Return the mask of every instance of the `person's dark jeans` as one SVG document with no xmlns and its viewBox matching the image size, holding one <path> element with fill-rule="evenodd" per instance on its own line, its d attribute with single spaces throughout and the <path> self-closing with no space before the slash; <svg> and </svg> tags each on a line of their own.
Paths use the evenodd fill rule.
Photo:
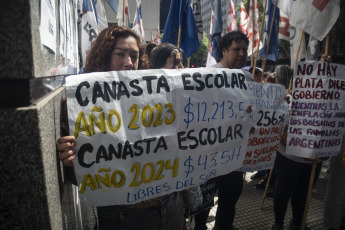
<svg viewBox="0 0 345 230">
<path fill-rule="evenodd" d="M 238 200 L 241 194 L 243 187 L 243 172 L 239 172 L 235 171 L 225 175 L 217 177 L 216 185 L 218 189 L 218 204 L 216 216 L 215 229 L 230 229 L 233 225 L 235 214 L 235 207 Z M 199 213 L 194 216 L 195 220 L 195 226 L 194 230 L 207 230 L 206 224 L 210 209 L 207 209 Z"/>
<path fill-rule="evenodd" d="M 210 208 L 209 208 L 205 210 L 195 215 L 194 214 L 195 225 L 194 230 L 207 230 L 207 226 L 206 225 L 209 213 L 210 212 Z"/>
<path fill-rule="evenodd" d="M 112 229 L 121 230 L 135 230 L 139 229 L 162 230 L 183 230 L 183 220 L 184 222 L 183 210 L 184 206 L 182 197 L 179 193 L 175 193 L 170 196 L 166 201 L 162 202 L 161 207 L 155 207 L 139 209 L 125 209 L 119 206 L 111 206 L 97 207 L 99 228 L 97 229 L 104 230 Z"/>
<path fill-rule="evenodd" d="M 218 204 L 216 216 L 215 229 L 230 229 L 233 225 L 235 214 L 236 204 L 242 192 L 243 186 L 243 172 L 234 171 L 230 173 L 223 176 L 218 177 L 217 183 L 218 191 Z"/>
<path fill-rule="evenodd" d="M 274 200 L 274 204 L 275 224 L 281 227 L 285 226 L 284 225 L 284 220 L 289 200 L 291 197 L 291 202 L 293 218 L 293 225 L 300 226 L 302 222 L 307 195 L 310 178 L 312 167 L 312 163 L 299 163 L 289 159 L 277 152 L 277 156 L 275 162 L 275 167 L 277 174 L 277 180 L 275 188 Z M 316 169 L 314 184 L 315 184 L 321 170 L 322 162 L 318 162 Z"/>
</svg>

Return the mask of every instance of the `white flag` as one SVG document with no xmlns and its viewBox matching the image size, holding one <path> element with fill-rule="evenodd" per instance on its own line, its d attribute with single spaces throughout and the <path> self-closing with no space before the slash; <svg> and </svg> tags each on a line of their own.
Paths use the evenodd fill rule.
<svg viewBox="0 0 345 230">
<path fill-rule="evenodd" d="M 127 0 L 119 0 L 119 5 L 118 9 L 117 14 L 118 25 L 121 26 L 129 27 L 129 15 L 128 4 Z"/>
<path fill-rule="evenodd" d="M 154 36 L 152 41 L 156 43 L 156 44 L 160 44 L 161 42 L 160 37 L 160 33 L 159 24 L 158 27 L 157 27 L 155 36 Z"/>
<path fill-rule="evenodd" d="M 312 0 L 301 0 L 299 1 L 292 1 L 291 6 L 290 25 L 297 27 L 321 41 L 322 41 L 329 32 L 338 18 L 340 11 L 340 0 L 318 0 L 320 1 Z"/>
<path fill-rule="evenodd" d="M 249 20 L 249 26 L 248 37 L 249 41 L 248 52 L 248 56 L 249 56 L 253 55 L 251 54 L 257 51 L 257 46 L 259 42 L 259 30 L 258 19 L 259 17 L 257 0 L 250 0 Z M 259 45 L 259 51 L 262 47 L 261 41 Z M 254 48 L 254 49 L 251 48 L 255 47 Z"/>
<path fill-rule="evenodd" d="M 318 61 L 319 52 L 320 42 L 315 38 L 311 36 L 310 35 L 307 51 L 306 56 L 306 60 L 314 61 Z"/>
<path fill-rule="evenodd" d="M 283 40 L 290 41 L 290 29 L 289 16 L 286 14 L 281 10 L 280 11 L 279 27 L 279 31 L 278 38 Z"/>
<path fill-rule="evenodd" d="M 209 51 L 208 54 L 206 63 L 206 67 L 210 67 L 218 63 L 216 61 L 215 59 Z"/>
<path fill-rule="evenodd" d="M 234 4 L 233 0 L 230 0 L 229 7 L 227 23 L 227 32 L 235 31 L 237 30 L 237 26 L 235 12 Z"/>
<path fill-rule="evenodd" d="M 132 29 L 137 32 L 137 34 L 141 37 L 142 41 L 145 41 L 145 37 L 143 23 L 142 17 L 141 4 L 141 0 L 137 0 L 137 6 Z"/>
<path fill-rule="evenodd" d="M 248 21 L 249 17 L 247 13 L 243 4 L 243 2 L 241 2 L 241 6 L 240 21 L 240 30 L 245 34 L 248 36 Z"/>
<path fill-rule="evenodd" d="M 299 44 L 301 34 L 302 30 L 291 25 L 290 26 L 290 53 L 291 67 L 294 68 L 295 63 L 296 59 L 297 51 Z M 306 57 L 306 50 L 305 39 L 305 35 L 303 35 L 300 48 L 298 57 L 297 61 L 301 60 L 301 59 Z"/>
<path fill-rule="evenodd" d="M 104 29 L 108 27 L 108 23 L 107 20 L 103 3 L 101 0 L 97 0 L 96 3 L 97 20 L 98 22 L 98 32 L 100 32 Z"/>
</svg>

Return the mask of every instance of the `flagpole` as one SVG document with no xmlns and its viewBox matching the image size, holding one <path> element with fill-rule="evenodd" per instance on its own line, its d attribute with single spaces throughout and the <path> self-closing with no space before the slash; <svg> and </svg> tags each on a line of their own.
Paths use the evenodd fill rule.
<svg viewBox="0 0 345 230">
<path fill-rule="evenodd" d="M 123 0 L 123 11 L 122 15 L 123 21 L 123 25 L 125 25 L 125 0 Z M 129 25 L 128 24 L 128 26 L 129 26 Z"/>
<path fill-rule="evenodd" d="M 273 171 L 273 168 L 271 168 L 270 171 L 269 176 L 267 180 L 265 189 L 262 199 L 260 207 L 260 211 L 261 210 L 263 209 L 263 205 L 265 200 L 265 198 L 267 194 L 268 189 L 272 175 Z"/>
<path fill-rule="evenodd" d="M 252 37 L 253 35 L 252 43 L 252 47 L 251 62 L 251 66 L 253 66 L 253 60 L 254 48 L 255 30 L 255 4 L 254 6 L 255 2 L 254 0 L 251 0 L 253 8 L 252 12 L 253 12 L 252 22 L 253 24 L 253 30 Z M 256 69 L 253 69 L 253 73 L 254 71 Z M 253 75 L 254 77 L 254 72 Z"/>
<path fill-rule="evenodd" d="M 326 37 L 326 41 L 325 52 L 326 58 L 327 58 L 329 51 L 329 46 L 330 34 L 328 33 Z"/>
<path fill-rule="evenodd" d="M 314 180 L 316 168 L 317 162 L 317 160 L 316 160 L 313 162 L 312 169 L 309 184 L 308 190 L 307 197 L 305 205 L 303 218 L 301 226 L 301 230 L 304 230 L 305 228 L 306 222 L 309 206 L 311 196 L 312 188 Z"/>
<path fill-rule="evenodd" d="M 301 44 L 304 33 L 304 31 L 301 31 L 301 33 L 299 43 L 297 50 L 296 58 L 295 59 L 295 64 L 298 60 L 298 58 Z M 289 90 L 293 89 L 292 88 L 292 85 L 293 77 L 291 77 L 289 85 Z"/>
<path fill-rule="evenodd" d="M 259 47 L 260 41 L 262 38 L 264 26 L 265 17 L 267 5 L 268 0 L 265 1 L 264 10 L 264 16 L 262 17 L 262 21 L 260 30 L 259 35 L 259 41 L 257 45 L 257 50 L 255 59 L 254 64 L 253 71 L 252 75 L 254 76 L 256 66 L 257 62 L 257 60 L 259 52 Z M 264 72 L 262 72 L 261 78 L 261 82 L 263 77 L 264 73 Z"/>
<path fill-rule="evenodd" d="M 262 73 L 264 73 L 266 63 L 269 49 L 269 45 L 271 37 L 271 35 L 273 27 L 275 14 L 278 2 L 278 0 L 277 1 L 275 5 L 272 17 L 270 30 L 268 39 L 267 44 L 266 52 L 264 62 L 262 68 Z"/>
<path fill-rule="evenodd" d="M 181 34 L 181 26 L 179 27 L 178 36 L 177 47 L 180 48 L 180 44 Z"/>
</svg>

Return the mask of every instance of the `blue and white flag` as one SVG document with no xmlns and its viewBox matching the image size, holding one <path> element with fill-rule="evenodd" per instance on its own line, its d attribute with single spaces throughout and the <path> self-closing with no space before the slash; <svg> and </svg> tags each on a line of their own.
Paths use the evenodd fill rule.
<svg viewBox="0 0 345 230">
<path fill-rule="evenodd" d="M 117 0 L 106 0 L 106 1 L 116 14 L 118 13 L 119 4 Z"/>
<path fill-rule="evenodd" d="M 96 15 L 94 7 L 93 9 L 93 4 L 92 4 L 87 0 L 83 0 L 82 9 L 82 13 L 80 27 L 81 32 L 80 37 L 82 60 L 82 66 L 85 66 L 86 58 L 87 58 L 87 54 L 91 46 L 92 41 L 97 37 L 98 33 L 98 29 Z M 68 35 L 69 33 L 67 29 L 67 40 L 68 40 L 70 36 Z M 67 56 L 69 56 L 68 54 L 67 52 Z"/>
<path fill-rule="evenodd" d="M 266 51 L 267 53 L 267 59 L 274 61 L 278 61 L 279 51 L 279 41 L 278 37 L 279 29 L 279 23 L 280 11 L 278 7 L 275 9 L 274 19 L 273 16 L 275 6 L 272 2 L 272 0 L 268 0 L 267 5 L 267 10 L 265 16 L 265 24 L 263 37 L 264 45 L 260 52 L 260 57 L 265 58 L 266 56 Z M 267 45 L 269 38 L 270 30 L 272 22 L 273 20 L 273 25 L 270 39 L 268 53 L 267 50 Z"/>
<path fill-rule="evenodd" d="M 211 35 L 211 41 L 212 51 L 211 53 L 212 55 L 215 59 L 217 63 L 220 61 L 219 58 L 219 40 L 221 36 L 221 34 L 223 30 L 223 22 L 222 18 L 221 1 L 214 1 L 213 6 L 213 11 L 212 22 L 210 31 Z"/>
<path fill-rule="evenodd" d="M 171 43 L 177 46 L 178 40 L 179 28 L 181 28 L 180 47 L 185 53 L 186 58 L 190 57 L 192 54 L 198 50 L 199 46 L 198 34 L 194 17 L 192 9 L 190 5 L 191 0 L 172 0 L 171 3 L 169 12 L 163 33 L 162 42 Z"/>
<path fill-rule="evenodd" d="M 137 7 L 133 23 L 133 25 L 132 29 L 137 32 L 137 34 L 141 37 L 142 41 L 145 41 L 145 38 L 143 24 L 142 16 L 141 5 L 141 0 L 137 0 Z"/>
</svg>

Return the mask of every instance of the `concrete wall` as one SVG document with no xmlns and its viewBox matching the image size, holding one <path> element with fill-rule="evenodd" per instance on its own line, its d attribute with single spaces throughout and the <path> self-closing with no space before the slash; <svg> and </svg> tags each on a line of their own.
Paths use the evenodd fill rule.
<svg viewBox="0 0 345 230">
<path fill-rule="evenodd" d="M 65 180 L 65 173 L 64 168 L 57 157 L 56 146 L 56 140 L 60 135 L 61 99 L 64 95 L 64 87 L 49 90 L 43 86 L 48 82 L 54 82 L 60 79 L 53 70 L 63 67 L 59 74 L 75 74 L 77 70 L 76 65 L 71 65 L 69 61 L 62 58 L 59 52 L 59 19 L 57 18 L 57 32 L 56 36 L 57 52 L 53 53 L 41 44 L 39 31 L 40 17 L 40 1 L 22 0 L 4 1 L 0 10 L 0 63 L 0 182 L 1 186 L 0 195 L 0 229 L 85 229 L 89 226 L 80 206 L 76 187 Z M 56 15 L 59 16 L 59 1 L 55 1 Z M 75 1 L 69 0 L 66 2 L 72 6 Z"/>
</svg>

